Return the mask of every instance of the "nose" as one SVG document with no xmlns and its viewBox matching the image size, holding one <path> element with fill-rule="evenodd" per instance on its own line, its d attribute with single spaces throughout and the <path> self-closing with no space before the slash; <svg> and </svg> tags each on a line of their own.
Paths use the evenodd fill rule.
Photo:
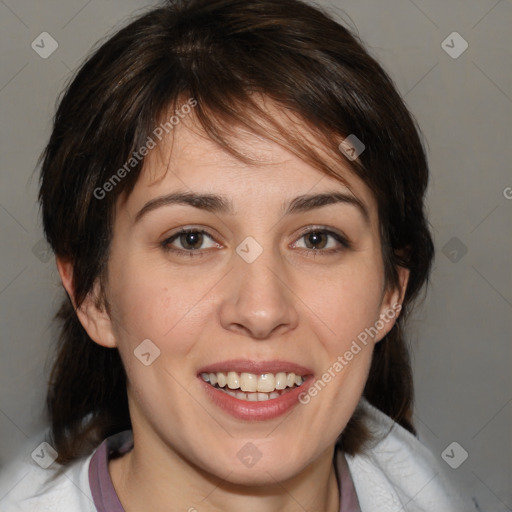
<svg viewBox="0 0 512 512">
<path fill-rule="evenodd" d="M 298 315 L 295 305 L 297 301 L 290 286 L 287 282 L 286 273 L 278 257 L 273 254 L 271 250 L 264 250 L 260 256 L 253 262 L 249 263 L 237 255 L 234 258 L 234 266 L 225 285 L 224 294 L 220 309 L 220 322 L 225 329 L 261 340 L 266 339 L 278 333 L 281 335 L 296 328 L 298 321 Z"/>
</svg>

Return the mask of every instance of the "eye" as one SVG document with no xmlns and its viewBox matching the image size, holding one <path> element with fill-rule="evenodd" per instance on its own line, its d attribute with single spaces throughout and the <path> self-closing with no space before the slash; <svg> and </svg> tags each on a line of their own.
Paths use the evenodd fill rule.
<svg viewBox="0 0 512 512">
<path fill-rule="evenodd" d="M 161 247 L 167 252 L 171 252 L 181 256 L 195 257 L 204 256 L 205 250 L 213 248 L 223 248 L 213 238 L 209 233 L 200 229 L 189 228 L 183 229 L 161 242 Z M 301 235 L 297 242 L 291 246 L 294 248 L 298 248 L 314 255 L 326 255 L 338 253 L 352 246 L 345 237 L 328 229 L 315 227 L 317 228 L 310 228 Z M 299 242 L 303 239 L 303 243 Z"/>
<path fill-rule="evenodd" d="M 351 247 L 351 245 L 345 237 L 337 233 L 327 229 L 321 228 L 311 228 L 304 232 L 298 240 L 303 240 L 304 242 L 302 246 L 299 242 L 295 242 L 294 246 L 305 250 L 309 253 L 320 254 L 329 254 L 336 253 Z"/>
<path fill-rule="evenodd" d="M 198 256 L 202 255 L 200 249 L 208 249 L 214 247 L 220 247 L 206 231 L 195 229 L 182 229 L 161 243 L 162 248 L 167 251 L 184 254 L 191 256 Z M 197 250 L 197 254 L 191 254 Z"/>
</svg>

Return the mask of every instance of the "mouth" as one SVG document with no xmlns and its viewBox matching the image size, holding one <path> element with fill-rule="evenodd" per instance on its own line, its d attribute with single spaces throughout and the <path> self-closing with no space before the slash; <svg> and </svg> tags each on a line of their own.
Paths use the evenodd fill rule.
<svg viewBox="0 0 512 512">
<path fill-rule="evenodd" d="M 269 420 L 285 414 L 299 403 L 299 397 L 315 380 L 312 372 L 309 368 L 283 361 L 273 361 L 259 362 L 247 360 L 232 360 L 210 365 L 199 370 L 197 377 L 210 401 L 225 412 L 239 419 L 251 421 L 256 420 Z"/>
<path fill-rule="evenodd" d="M 305 381 L 305 376 L 297 375 L 292 372 L 279 372 L 275 374 L 271 373 L 258 374 L 245 372 L 240 373 L 233 371 L 209 373 L 204 372 L 200 374 L 203 381 L 209 384 L 213 387 L 239 400 L 251 402 L 258 402 L 277 399 L 285 394 L 302 385 Z"/>
</svg>

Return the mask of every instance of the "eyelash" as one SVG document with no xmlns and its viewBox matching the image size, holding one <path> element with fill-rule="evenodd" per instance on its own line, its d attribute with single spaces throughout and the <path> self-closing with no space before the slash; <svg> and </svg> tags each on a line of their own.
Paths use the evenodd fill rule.
<svg viewBox="0 0 512 512">
<path fill-rule="evenodd" d="M 300 249 L 315 257 L 319 255 L 324 256 L 335 255 L 347 249 L 351 249 L 352 245 L 346 238 L 339 234 L 328 229 L 319 227 L 314 227 L 302 232 L 297 240 L 298 240 L 312 233 L 322 233 L 335 239 L 341 246 L 335 249 Z M 175 249 L 170 247 L 171 244 L 182 235 L 192 233 L 196 233 L 205 235 L 214 241 L 214 238 L 207 232 L 201 229 L 189 228 L 181 230 L 170 237 L 161 242 L 161 246 L 164 251 L 168 253 L 173 253 L 185 257 L 201 257 L 205 256 L 205 251 L 200 249 L 193 250 Z"/>
</svg>

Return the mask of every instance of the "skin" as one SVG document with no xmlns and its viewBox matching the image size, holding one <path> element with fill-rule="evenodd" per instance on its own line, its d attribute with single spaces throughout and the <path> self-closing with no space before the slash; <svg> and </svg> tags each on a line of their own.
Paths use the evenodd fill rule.
<svg viewBox="0 0 512 512">
<path fill-rule="evenodd" d="M 200 366 L 233 358 L 292 361 L 312 369 L 317 380 L 347 350 L 360 332 L 371 326 L 403 296 L 409 274 L 400 268 L 401 288 L 388 290 L 385 284 L 376 201 L 368 187 L 353 174 L 340 158 L 339 169 L 351 188 L 317 170 L 274 143 L 240 131 L 236 146 L 244 153 L 260 160 L 258 165 L 245 165 L 204 136 L 189 117 L 175 129 L 173 140 L 168 139 L 148 155 L 143 171 L 131 195 L 117 207 L 108 271 L 107 297 L 112 309 L 110 314 L 94 305 L 98 284 L 77 312 L 84 327 L 96 344 L 119 349 L 128 377 L 128 396 L 134 436 L 134 450 L 110 463 L 109 469 L 116 491 L 126 511 L 295 511 L 302 510 L 334 512 L 339 510 L 339 492 L 332 462 L 335 441 L 355 410 L 366 382 L 374 346 L 392 327 L 393 319 L 306 405 L 299 404 L 289 414 L 267 421 L 242 421 L 227 414 L 209 400 L 196 376 Z M 167 205 L 151 210 L 136 222 L 136 214 L 148 201 L 178 191 L 225 195 L 233 202 L 234 214 L 204 211 L 189 205 Z M 366 207 L 369 217 L 367 222 L 356 206 L 343 202 L 284 216 L 281 207 L 299 195 L 334 191 L 355 195 Z M 184 227 L 203 229 L 211 236 L 195 242 L 196 250 L 182 255 L 164 250 L 161 243 Z M 142 365 L 133 352 L 144 339 L 149 339 L 160 349 L 160 356 L 149 366 Z M 236 253 L 236 247 L 250 235 L 264 250 L 254 262 L 248 263 Z M 249 441 L 261 451 L 261 459 L 249 469 L 238 459 L 237 452 Z M 58 269 L 65 287 L 72 297 L 72 264 L 58 259 Z M 345 235 L 351 246 L 346 248 L 324 230 Z M 303 237 L 305 228 L 317 228 L 321 238 Z M 185 252 L 178 236 L 169 246 Z"/>
</svg>

